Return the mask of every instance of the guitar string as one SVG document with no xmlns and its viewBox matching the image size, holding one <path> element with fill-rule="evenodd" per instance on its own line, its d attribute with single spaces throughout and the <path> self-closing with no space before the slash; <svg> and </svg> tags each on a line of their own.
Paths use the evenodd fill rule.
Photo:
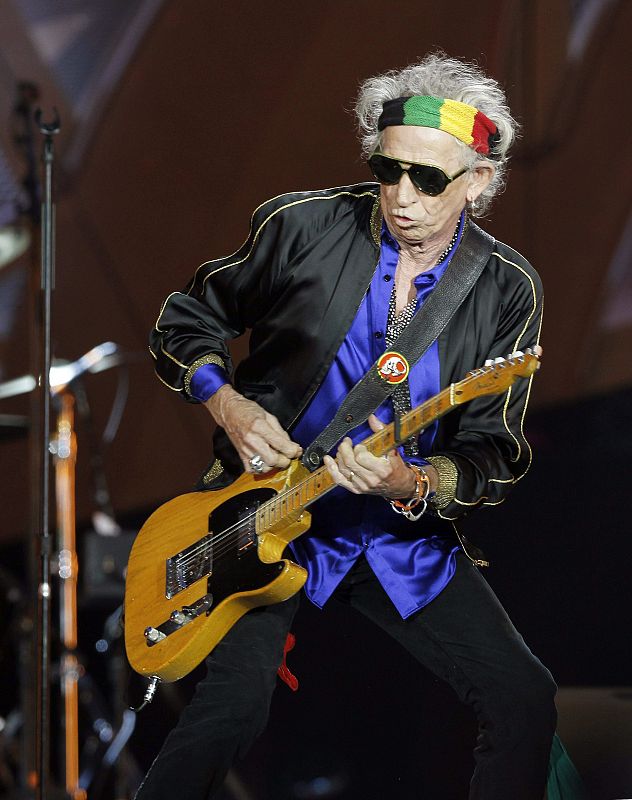
<svg viewBox="0 0 632 800">
<path fill-rule="evenodd" d="M 253 512 L 225 530 L 218 533 L 209 541 L 200 543 L 187 557 L 178 562 L 178 566 L 187 568 L 192 565 L 197 561 L 199 563 L 210 551 L 215 562 L 227 553 L 233 551 L 233 541 L 228 542 L 229 539 L 236 541 L 243 532 L 239 529 L 250 523 L 265 506 L 261 506 Z M 283 498 L 284 494 L 280 493 L 266 502 L 272 502 Z M 303 508 L 318 498 L 313 498 L 298 508 Z M 334 483 L 318 496 L 319 497 L 334 487 Z M 217 549 L 217 546 L 222 543 L 228 544 L 221 549 Z M 298 484 L 293 488 L 297 488 L 302 484 Z"/>
<path fill-rule="evenodd" d="M 204 558 L 209 550 L 213 549 L 213 556 L 215 560 L 232 549 L 232 540 L 229 546 L 215 551 L 215 547 L 229 538 L 235 539 L 242 533 L 238 530 L 259 514 L 266 515 L 265 507 L 269 504 L 281 504 L 292 495 L 300 494 L 302 489 L 306 487 L 309 481 L 315 479 L 318 473 L 314 473 L 294 486 L 280 492 L 250 514 L 228 528 L 218 533 L 209 541 L 201 542 L 183 559 L 179 562 L 179 566 L 187 567 L 197 560 Z M 384 440 L 389 436 L 391 424 L 386 429 L 375 433 L 366 440 L 367 445 L 378 444 L 384 444 Z M 422 405 L 407 415 L 409 424 L 413 417 L 421 413 L 423 416 Z M 304 503 L 299 503 L 298 508 L 304 508 L 319 498 L 313 498 Z M 328 487 L 325 491 L 334 488 L 335 484 Z M 427 424 L 423 419 L 421 424 Z M 326 493 L 322 492 L 319 497 Z"/>
<path fill-rule="evenodd" d="M 265 507 L 269 504 L 281 504 L 291 495 L 299 494 L 309 481 L 315 479 L 318 473 L 314 473 L 294 486 L 279 493 L 265 503 L 243 519 L 217 534 L 209 541 L 198 544 L 187 556 L 179 562 L 179 566 L 187 567 L 195 561 L 200 561 L 200 555 L 203 559 L 211 549 L 214 560 L 218 560 L 221 556 L 232 550 L 232 541 L 228 545 L 228 539 L 234 539 L 241 534 L 240 528 L 249 523 L 259 514 L 265 515 Z M 475 372 L 458 383 L 444 389 L 435 398 L 431 398 L 432 404 L 425 409 L 426 403 L 422 404 L 404 416 L 402 422 L 412 422 L 415 417 L 429 411 L 433 404 L 440 410 L 442 396 L 463 387 L 472 380 L 478 378 L 488 370 L 484 368 Z M 386 429 L 375 433 L 367 439 L 366 444 L 381 444 L 386 436 L 390 433 L 391 423 Z M 435 421 L 442 414 L 437 414 L 433 420 L 420 420 L 423 426 Z M 318 498 L 313 498 L 304 504 L 299 504 L 299 508 L 304 508 Z M 216 550 L 216 546 L 224 542 L 229 546 Z M 447 408 L 443 410 L 443 414 L 454 406 L 452 401 Z M 334 483 L 326 489 L 320 496 L 334 487 Z"/>
<path fill-rule="evenodd" d="M 265 508 L 267 504 L 281 503 L 290 496 L 300 492 L 308 484 L 309 480 L 315 478 L 314 473 L 294 486 L 277 494 L 253 512 L 228 528 L 218 533 L 209 541 L 199 543 L 187 556 L 179 562 L 179 566 L 188 565 L 197 559 L 202 551 L 207 550 L 212 546 L 214 551 L 214 558 L 218 558 L 225 553 L 232 549 L 232 545 L 216 551 L 215 547 L 229 538 L 236 538 L 235 534 L 240 535 L 240 528 L 249 523 L 259 514 L 263 516 L 266 514 Z M 318 498 L 312 498 L 303 503 L 299 503 L 298 509 L 294 509 L 294 513 L 312 503 Z M 336 485 L 332 484 L 319 494 L 320 497 Z M 276 519 L 272 526 L 277 523 Z"/>
<path fill-rule="evenodd" d="M 235 539 L 241 534 L 240 530 L 246 523 L 250 523 L 257 514 L 265 514 L 265 505 L 270 504 L 282 504 L 289 496 L 300 492 L 310 481 L 317 477 L 318 473 L 314 473 L 294 486 L 280 492 L 243 519 L 217 534 L 209 541 L 200 543 L 178 563 L 180 567 L 186 567 L 204 558 L 209 550 L 213 549 L 213 557 L 215 561 L 226 553 L 232 550 L 232 541 L 228 544 L 227 539 Z M 384 439 L 388 437 L 392 423 L 387 428 L 375 433 L 366 440 L 366 445 L 384 444 Z M 427 409 L 423 409 L 424 403 L 405 416 L 402 422 L 410 424 L 416 415 L 423 414 Z M 299 508 L 304 508 L 318 498 L 312 498 L 304 504 L 299 504 Z M 214 548 L 225 541 L 228 546 L 218 550 Z M 440 405 L 440 400 L 433 398 L 433 405 Z M 334 483 L 325 490 L 326 492 L 335 487 Z M 439 394 L 449 393 L 449 388 Z M 428 422 L 422 419 L 422 426 Z"/>
<path fill-rule="evenodd" d="M 291 495 L 301 492 L 308 482 L 316 477 L 318 473 L 314 473 L 296 485 L 281 492 L 276 495 L 243 519 L 217 534 L 209 541 L 199 543 L 187 556 L 179 562 L 179 566 L 187 568 L 195 562 L 199 562 L 212 550 L 213 559 L 217 560 L 223 555 L 232 550 L 233 540 L 229 544 L 228 539 L 235 540 L 241 533 L 240 529 L 246 524 L 250 523 L 257 514 L 265 515 L 265 507 L 268 503 L 273 504 L 281 504 Z M 378 444 L 383 444 L 390 432 L 391 423 L 387 428 L 368 437 L 367 445 Z M 423 404 L 405 416 L 409 425 L 415 416 L 422 415 L 426 409 L 422 410 Z M 304 504 L 299 504 L 299 508 L 304 508 L 318 498 L 313 498 Z M 229 545 L 219 550 L 215 549 L 218 545 L 225 542 Z M 433 404 L 440 406 L 440 401 L 433 398 Z M 335 487 L 334 483 L 325 490 L 326 492 Z M 422 426 L 429 423 L 422 419 Z M 449 392 L 449 387 L 441 393 Z"/>
<path fill-rule="evenodd" d="M 264 516 L 266 512 L 266 504 L 281 504 L 292 495 L 300 495 L 302 490 L 307 487 L 310 480 L 314 480 L 318 476 L 318 472 L 309 475 L 297 484 L 280 492 L 260 506 L 255 511 L 214 536 L 211 541 L 201 542 L 183 559 L 179 563 L 179 565 L 187 565 L 195 561 L 201 552 L 208 549 L 210 545 L 217 545 L 235 534 L 246 523 L 250 523 L 257 514 Z M 389 427 L 370 436 L 366 441 L 366 445 L 382 444 L 391 431 Z M 312 498 L 303 503 L 299 503 L 299 508 L 304 508 L 319 498 Z M 217 558 L 228 550 L 224 549 L 215 553 Z M 326 492 L 335 487 L 334 483 L 325 490 Z M 323 477 L 327 474 L 323 472 Z"/>
<path fill-rule="evenodd" d="M 205 555 L 212 546 L 214 551 L 213 555 L 215 559 L 232 549 L 232 543 L 221 550 L 215 550 L 215 546 L 225 541 L 229 538 L 236 538 L 244 524 L 250 523 L 257 514 L 266 515 L 265 507 L 269 504 L 275 504 L 280 505 L 292 495 L 298 494 L 300 499 L 301 491 L 306 487 L 310 480 L 314 480 L 318 476 L 318 472 L 309 475 L 296 485 L 280 492 L 260 506 L 255 511 L 223 531 L 219 532 L 209 541 L 201 542 L 183 559 L 179 561 L 179 566 L 188 566 Z M 386 446 L 384 440 L 388 438 L 392 424 L 383 430 L 376 432 L 365 440 L 366 446 L 377 445 Z M 404 424 L 411 422 L 416 414 L 423 413 L 421 405 L 406 417 L 410 417 Z M 311 498 L 304 503 L 300 503 L 297 509 L 306 507 L 319 498 Z M 323 492 L 319 496 L 334 488 L 336 484 L 332 484 Z M 423 419 L 421 424 L 427 424 Z M 324 478 L 326 473 L 322 472 Z M 277 520 L 271 524 L 276 524 Z"/>
<path fill-rule="evenodd" d="M 217 534 L 209 541 L 201 542 L 183 559 L 179 561 L 179 566 L 188 566 L 199 559 L 200 555 L 204 556 L 212 546 L 214 558 L 218 558 L 232 548 L 232 543 L 221 550 L 215 550 L 215 546 L 224 542 L 229 538 L 235 539 L 240 534 L 240 530 L 245 524 L 250 523 L 256 515 L 266 516 L 266 506 L 275 504 L 281 505 L 292 496 L 301 495 L 303 489 L 308 488 L 308 483 L 317 479 L 318 472 L 311 474 L 294 486 L 280 492 L 260 506 L 252 513 Z M 390 426 L 373 434 L 365 440 L 367 445 L 384 445 L 384 441 L 390 433 Z M 295 512 L 305 507 L 319 498 L 311 498 L 304 503 L 300 503 Z M 331 484 L 325 491 L 320 493 L 319 497 L 329 490 L 334 488 L 335 484 Z M 324 478 L 327 473 L 322 472 Z M 272 525 L 276 524 L 277 520 Z"/>
</svg>

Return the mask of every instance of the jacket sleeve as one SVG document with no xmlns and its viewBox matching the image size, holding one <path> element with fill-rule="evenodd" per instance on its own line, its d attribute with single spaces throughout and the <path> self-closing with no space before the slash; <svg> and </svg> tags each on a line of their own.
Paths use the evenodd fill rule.
<svg viewBox="0 0 632 800">
<path fill-rule="evenodd" d="M 520 378 L 503 394 L 478 398 L 465 405 L 458 419 L 458 425 L 443 443 L 440 452 L 435 453 L 427 459 L 438 469 L 440 477 L 440 489 L 435 500 L 436 513 L 443 518 L 454 520 L 481 506 L 492 506 L 503 502 L 511 487 L 525 475 L 531 465 L 532 451 L 524 433 L 523 425 L 531 389 L 532 376 L 528 379 Z M 486 358 L 503 357 L 539 344 L 542 320 L 543 300 L 541 283 L 537 274 L 525 261 L 524 279 L 520 281 L 505 306 L 501 314 L 492 347 Z"/>
<path fill-rule="evenodd" d="M 188 402 L 197 402 L 190 394 L 190 381 L 196 369 L 205 364 L 216 364 L 232 374 L 232 367 L 227 342 L 255 325 L 260 314 L 271 305 L 284 266 L 298 247 L 299 230 L 283 211 L 301 201 L 298 196 L 286 196 L 265 202 L 253 213 L 248 239 L 233 255 L 202 263 L 184 291 L 171 293 L 164 302 L 150 336 L 150 352 L 154 358 L 157 376 L 168 388 L 180 393 Z"/>
</svg>

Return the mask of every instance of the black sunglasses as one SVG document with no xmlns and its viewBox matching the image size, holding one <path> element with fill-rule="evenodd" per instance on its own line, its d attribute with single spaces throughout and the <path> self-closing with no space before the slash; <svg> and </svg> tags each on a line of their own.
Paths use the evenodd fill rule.
<svg viewBox="0 0 632 800">
<path fill-rule="evenodd" d="M 376 151 L 368 160 L 368 164 L 374 176 L 378 182 L 389 185 L 398 184 L 403 173 L 406 172 L 414 186 L 426 195 L 436 196 L 442 193 L 452 181 L 467 172 L 469 168 L 465 167 L 450 177 L 442 169 L 436 166 L 404 161 L 412 165 L 406 168 L 402 167 L 399 160 L 385 155 Z"/>
</svg>

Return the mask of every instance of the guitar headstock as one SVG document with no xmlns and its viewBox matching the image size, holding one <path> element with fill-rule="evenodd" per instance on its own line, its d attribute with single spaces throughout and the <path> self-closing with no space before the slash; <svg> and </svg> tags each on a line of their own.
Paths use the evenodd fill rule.
<svg viewBox="0 0 632 800">
<path fill-rule="evenodd" d="M 540 359 L 543 352 L 541 346 L 537 345 L 524 351 L 517 351 L 504 358 L 500 357 L 486 361 L 484 366 L 469 373 L 465 379 L 456 384 L 454 395 L 457 403 L 466 402 L 478 396 L 500 394 L 510 387 L 519 377 L 528 377 L 534 374 L 540 367 Z"/>
</svg>

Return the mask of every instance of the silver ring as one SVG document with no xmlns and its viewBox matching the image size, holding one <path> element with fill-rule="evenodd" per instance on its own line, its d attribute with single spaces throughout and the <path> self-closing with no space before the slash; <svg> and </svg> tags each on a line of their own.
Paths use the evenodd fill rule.
<svg viewBox="0 0 632 800">
<path fill-rule="evenodd" d="M 256 454 L 249 459 L 249 463 L 254 473 L 262 473 L 265 469 L 265 463 L 260 455 Z"/>
<path fill-rule="evenodd" d="M 352 482 L 355 476 L 355 474 L 353 471 L 349 471 L 348 479 L 351 483 Z"/>
</svg>

